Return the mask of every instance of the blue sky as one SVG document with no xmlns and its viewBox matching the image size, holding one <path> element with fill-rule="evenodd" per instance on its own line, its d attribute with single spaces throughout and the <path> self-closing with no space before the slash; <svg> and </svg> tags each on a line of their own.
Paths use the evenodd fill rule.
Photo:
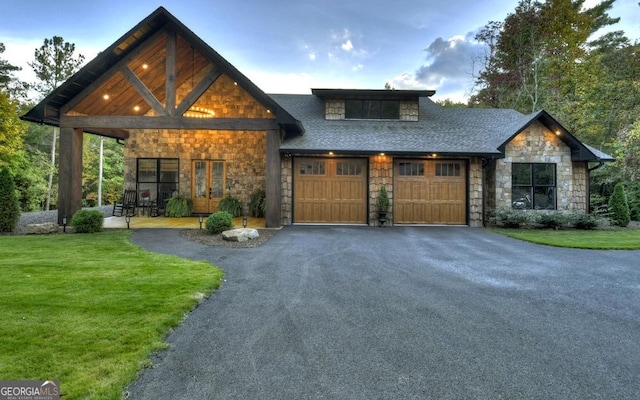
<svg viewBox="0 0 640 400">
<path fill-rule="evenodd" d="M 6 51 L 0 57 L 24 69 L 18 76 L 27 81 L 35 80 L 27 62 L 32 61 L 35 49 L 42 45 L 44 38 L 59 36 L 76 45 L 77 50 L 90 60 L 157 8 L 163 6 L 267 93 L 310 93 L 310 88 L 383 88 L 387 81 L 398 89 L 437 89 L 436 99 L 449 98 L 465 102 L 473 87 L 472 74 L 484 49 L 473 41 L 474 34 L 489 21 L 502 20 L 517 6 L 517 0 L 273 0 L 206 0 L 127 1 L 77 0 L 4 0 L 0 10 L 0 41 L 6 45 Z M 632 40 L 640 39 L 640 8 L 635 0 L 617 0 L 611 15 L 623 18 L 615 28 L 624 30 Z M 587 4 L 595 4 L 598 0 L 587 0 Z"/>
</svg>

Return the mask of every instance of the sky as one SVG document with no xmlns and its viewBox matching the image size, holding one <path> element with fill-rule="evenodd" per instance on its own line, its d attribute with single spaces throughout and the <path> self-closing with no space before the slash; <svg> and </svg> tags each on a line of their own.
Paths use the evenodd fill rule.
<svg viewBox="0 0 640 400">
<path fill-rule="evenodd" d="M 66 41 L 75 44 L 77 50 L 88 62 L 161 5 L 244 74 L 266 93 L 309 93 L 312 88 L 382 89 L 388 81 L 396 89 L 436 90 L 435 100 L 467 101 L 473 90 L 473 76 L 477 71 L 485 48 L 474 40 L 475 33 L 490 21 L 501 21 L 516 8 L 517 0 L 216 0 L 166 0 L 162 2 L 143 0 L 126 1 L 118 0 L 2 0 L 0 7 L 0 42 L 5 44 L 6 50 L 0 57 L 23 69 L 17 76 L 25 81 L 34 82 L 35 76 L 27 63 L 34 60 L 34 51 L 42 45 L 45 38 L 60 36 Z M 613 29 L 623 30 L 631 40 L 640 40 L 640 8 L 637 0 L 617 0 L 610 15 L 622 19 Z M 586 6 L 597 4 L 599 0 L 586 0 Z"/>
</svg>

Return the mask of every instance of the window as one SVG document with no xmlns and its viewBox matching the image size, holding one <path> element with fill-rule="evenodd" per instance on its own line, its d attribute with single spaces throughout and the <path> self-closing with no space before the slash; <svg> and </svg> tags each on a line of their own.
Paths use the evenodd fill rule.
<svg viewBox="0 0 640 400">
<path fill-rule="evenodd" d="M 336 162 L 336 175 L 345 176 L 362 176 L 362 164 L 359 162 L 348 162 Z"/>
<path fill-rule="evenodd" d="M 399 162 L 399 176 L 424 176 L 424 163 L 420 162 Z"/>
<path fill-rule="evenodd" d="M 160 199 L 166 198 L 165 193 L 172 194 L 178 191 L 179 181 L 179 159 L 137 159 L 137 180 L 136 185 L 139 193 L 142 199 L 156 201 Z"/>
<path fill-rule="evenodd" d="M 556 209 L 556 165 L 548 163 L 513 163 L 512 168 L 512 207 L 518 209 Z"/>
<path fill-rule="evenodd" d="M 391 100 L 371 100 L 349 99 L 345 101 L 345 119 L 400 119 L 400 108 L 399 101 Z"/>
<path fill-rule="evenodd" d="M 300 162 L 300 175 L 325 175 L 325 161 L 308 161 L 306 162 Z"/>
<path fill-rule="evenodd" d="M 212 170 L 212 180 L 211 185 L 212 197 L 217 198 L 222 198 L 224 191 L 224 161 L 213 161 L 211 166 Z"/>
<path fill-rule="evenodd" d="M 435 176 L 460 176 L 461 171 L 459 163 L 436 163 L 435 168 Z"/>
</svg>

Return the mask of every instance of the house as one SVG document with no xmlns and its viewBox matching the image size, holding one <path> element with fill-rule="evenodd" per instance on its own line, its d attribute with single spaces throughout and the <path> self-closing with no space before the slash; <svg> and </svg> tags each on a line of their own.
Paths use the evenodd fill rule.
<svg viewBox="0 0 640 400">
<path fill-rule="evenodd" d="M 376 224 L 375 201 L 383 185 L 392 198 L 388 218 L 394 224 L 446 224 L 480 226 L 496 208 L 506 207 L 585 212 L 588 207 L 589 163 L 609 162 L 612 158 L 580 142 L 545 111 L 524 115 L 513 110 L 442 108 L 429 99 L 436 92 L 427 90 L 379 90 L 313 89 L 310 95 L 267 95 L 172 15 L 161 7 L 124 35 L 22 117 L 28 121 L 60 126 L 59 221 L 81 208 L 82 154 L 82 132 L 119 139 L 125 147 L 125 188 L 138 190 L 140 201 L 163 201 L 177 193 L 192 197 L 196 214 L 215 212 L 222 197 L 230 194 L 245 202 L 256 189 L 266 190 L 266 226 L 271 227 L 296 223 Z"/>
</svg>

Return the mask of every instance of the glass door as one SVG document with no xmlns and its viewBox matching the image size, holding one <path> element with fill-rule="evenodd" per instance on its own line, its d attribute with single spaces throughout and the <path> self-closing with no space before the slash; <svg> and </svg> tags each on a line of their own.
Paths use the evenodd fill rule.
<svg viewBox="0 0 640 400">
<path fill-rule="evenodd" d="M 192 197 L 194 205 L 194 213 L 198 213 L 209 214 L 217 211 L 219 202 L 224 197 L 225 177 L 225 166 L 224 161 L 208 160 L 193 160 L 192 165 Z"/>
</svg>

